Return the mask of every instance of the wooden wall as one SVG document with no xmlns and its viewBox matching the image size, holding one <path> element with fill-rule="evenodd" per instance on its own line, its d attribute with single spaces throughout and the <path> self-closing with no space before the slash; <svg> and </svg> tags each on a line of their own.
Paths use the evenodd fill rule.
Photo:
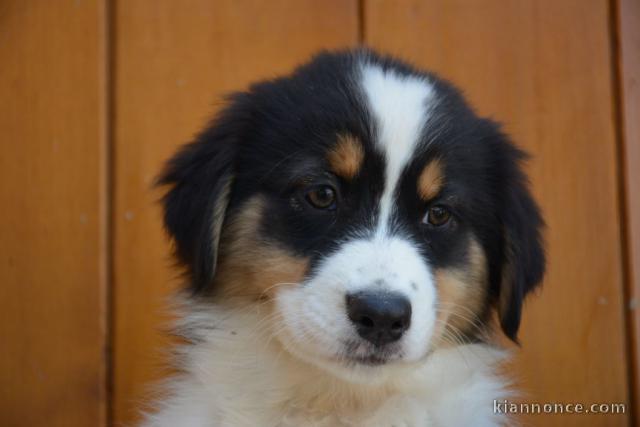
<svg viewBox="0 0 640 427">
<path fill-rule="evenodd" d="M 638 296 L 640 208 L 638 201 L 640 73 L 640 11 L 635 0 L 306 0 L 77 1 L 7 0 L 0 3 L 0 126 L 3 152 L 0 164 L 0 426 L 55 426 L 132 425 L 150 384 L 165 375 L 163 348 L 169 343 L 163 331 L 169 320 L 163 312 L 168 296 L 179 284 L 162 230 L 153 179 L 171 153 L 190 138 L 220 106 L 223 93 L 244 88 L 252 80 L 283 74 L 319 49 L 354 46 L 362 42 L 434 70 L 461 86 L 480 113 L 500 119 L 515 141 L 534 155 L 529 167 L 534 192 L 541 203 L 548 225 L 549 271 L 542 291 L 527 303 L 521 336 L 523 344 L 510 370 L 527 394 L 523 400 L 543 402 L 635 402 L 636 408 L 639 316 L 627 307 Z M 613 416 L 529 416 L 524 425 L 565 426 L 633 426 L 632 414 Z"/>
<path fill-rule="evenodd" d="M 106 411 L 106 296 L 107 262 L 106 209 L 107 205 L 106 72 L 106 9 L 102 2 L 40 2 L 7 1 L 0 3 L 0 135 L 2 147 L 0 163 L 0 426 L 104 426 Z"/>
<path fill-rule="evenodd" d="M 627 273 L 628 325 L 628 333 L 630 357 L 635 363 L 630 364 L 631 400 L 636 409 L 636 422 L 640 422 L 637 408 L 640 408 L 640 265 L 640 0 L 619 0 L 615 7 L 616 30 L 614 40 L 616 48 L 615 57 L 618 74 L 617 88 L 619 93 L 618 104 L 618 117 L 620 144 L 619 156 L 620 154 L 622 173 L 622 194 L 624 203 L 622 208 L 623 226 L 623 242 L 626 252 L 625 265 Z"/>
</svg>

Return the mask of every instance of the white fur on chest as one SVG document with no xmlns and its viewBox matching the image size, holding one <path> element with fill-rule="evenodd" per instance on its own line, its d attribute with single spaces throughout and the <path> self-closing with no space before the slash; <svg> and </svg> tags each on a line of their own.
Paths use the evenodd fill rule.
<svg viewBox="0 0 640 427">
<path fill-rule="evenodd" d="M 184 374 L 170 382 L 166 390 L 166 398 L 158 404 L 156 412 L 147 416 L 143 426 L 148 427 L 326 427 L 441 427 L 474 426 L 479 427 L 505 425 L 509 420 L 493 413 L 493 401 L 508 398 L 505 382 L 494 373 L 494 365 L 504 358 L 504 353 L 485 345 L 468 345 L 436 351 L 423 363 L 395 367 L 376 379 L 375 384 L 354 384 L 345 382 L 294 358 L 258 326 L 262 324 L 260 314 L 225 310 L 211 306 L 198 308 L 185 318 L 185 325 L 197 339 L 197 343 L 184 349 Z"/>
</svg>

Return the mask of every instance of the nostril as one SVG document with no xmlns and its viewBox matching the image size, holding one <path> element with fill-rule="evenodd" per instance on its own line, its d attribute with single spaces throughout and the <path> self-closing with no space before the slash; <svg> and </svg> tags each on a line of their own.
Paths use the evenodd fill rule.
<svg viewBox="0 0 640 427">
<path fill-rule="evenodd" d="M 396 331 L 403 330 L 404 328 L 404 323 L 401 321 L 396 321 L 392 323 L 391 328 L 392 330 Z"/>
<path fill-rule="evenodd" d="M 364 316 L 360 318 L 358 322 L 359 325 L 368 328 L 373 328 L 375 325 L 374 321 L 369 317 L 365 316 Z"/>
</svg>

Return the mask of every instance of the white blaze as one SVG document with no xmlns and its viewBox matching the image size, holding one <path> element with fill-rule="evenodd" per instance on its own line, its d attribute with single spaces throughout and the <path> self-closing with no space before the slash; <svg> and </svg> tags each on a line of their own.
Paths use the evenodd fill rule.
<svg viewBox="0 0 640 427">
<path fill-rule="evenodd" d="M 428 118 L 434 102 L 434 90 L 431 84 L 424 79 L 412 76 L 403 76 L 393 71 L 385 71 L 378 65 L 363 64 L 362 69 L 362 84 L 369 108 L 377 125 L 378 134 L 375 136 L 377 145 L 384 155 L 386 162 L 386 175 L 384 191 L 380 201 L 380 215 L 377 230 L 379 234 L 386 234 L 387 227 L 393 210 L 393 195 L 398 185 L 401 174 L 411 158 L 414 152 Z"/>
</svg>

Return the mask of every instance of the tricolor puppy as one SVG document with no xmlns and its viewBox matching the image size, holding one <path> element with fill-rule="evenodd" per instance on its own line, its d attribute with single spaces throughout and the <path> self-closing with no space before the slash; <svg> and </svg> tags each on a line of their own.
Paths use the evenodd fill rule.
<svg viewBox="0 0 640 427">
<path fill-rule="evenodd" d="M 164 202 L 166 228 L 174 240 L 177 258 L 187 271 L 191 291 L 184 304 L 180 331 L 190 342 L 178 355 L 182 374 L 171 382 L 155 411 L 146 418 L 145 426 L 220 427 L 360 426 L 367 427 L 495 426 L 509 422 L 493 411 L 493 400 L 508 397 L 506 382 L 494 372 L 504 353 L 491 344 L 491 319 L 496 316 L 505 335 L 516 341 L 523 299 L 542 278 L 545 265 L 540 233 L 542 221 L 519 164 L 524 156 L 491 121 L 477 116 L 454 87 L 436 76 L 366 50 L 321 54 L 286 77 L 259 83 L 231 97 L 227 107 L 193 143 L 183 148 L 169 163 L 160 182 L 169 186 Z"/>
</svg>

